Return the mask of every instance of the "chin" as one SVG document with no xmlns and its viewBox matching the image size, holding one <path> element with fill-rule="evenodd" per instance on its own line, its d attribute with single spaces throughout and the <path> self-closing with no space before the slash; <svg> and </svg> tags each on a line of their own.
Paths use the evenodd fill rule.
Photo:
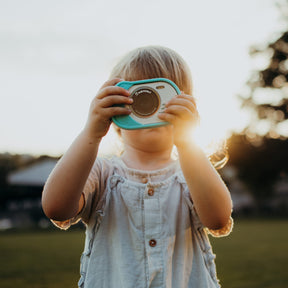
<svg viewBox="0 0 288 288">
<path fill-rule="evenodd" d="M 157 150 L 166 149 L 172 147 L 173 147 L 173 140 L 168 136 L 170 135 L 163 135 L 163 133 L 159 133 L 158 131 L 151 131 L 146 133 L 148 134 L 146 135 L 151 136 L 146 142 L 146 146 L 147 145 L 151 146 L 152 151 L 153 149 Z"/>
<path fill-rule="evenodd" d="M 136 130 L 123 130 L 122 133 L 123 142 L 130 143 L 133 147 L 135 144 L 143 149 L 147 149 L 152 152 L 153 150 L 157 151 L 168 148 L 173 147 L 173 140 L 171 136 L 173 133 L 172 126 L 165 126 L 154 128 L 148 128 Z"/>
</svg>

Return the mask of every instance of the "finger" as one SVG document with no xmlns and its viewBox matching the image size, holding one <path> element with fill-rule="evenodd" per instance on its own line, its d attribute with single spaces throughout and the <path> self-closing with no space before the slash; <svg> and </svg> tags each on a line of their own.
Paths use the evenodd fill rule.
<svg viewBox="0 0 288 288">
<path fill-rule="evenodd" d="M 114 86 L 118 83 L 122 81 L 124 81 L 124 79 L 118 78 L 114 78 L 112 79 L 107 80 L 103 85 L 102 85 L 100 89 L 102 89 L 109 86 Z"/>
<path fill-rule="evenodd" d="M 198 112 L 192 114 L 191 112 L 186 114 L 183 112 L 178 111 L 173 113 L 169 112 L 160 113 L 158 114 L 158 118 L 164 121 L 168 122 L 173 125 L 177 125 L 176 126 L 181 123 L 183 124 L 186 123 L 194 123 L 194 125 L 198 125 L 200 122 L 200 118 Z"/>
<path fill-rule="evenodd" d="M 195 97 L 193 96 L 182 93 L 178 95 L 176 95 L 176 98 L 185 99 L 195 104 L 196 106 L 197 101 Z"/>
<path fill-rule="evenodd" d="M 158 116 L 159 119 L 170 123 L 170 124 L 174 124 L 176 122 L 177 118 L 175 115 L 167 113 L 159 113 Z"/>
<path fill-rule="evenodd" d="M 189 116 L 187 115 L 192 115 L 193 113 L 190 109 L 184 106 L 176 105 L 172 105 L 168 107 L 164 110 L 164 113 L 172 114 L 179 117 L 183 118 Z"/>
<path fill-rule="evenodd" d="M 197 102 L 195 97 L 188 95 L 184 94 L 181 94 L 177 95 L 171 99 L 168 103 L 172 101 L 177 101 L 179 99 L 185 99 L 185 100 L 190 102 L 194 104 L 195 105 L 196 105 L 196 101 Z"/>
<path fill-rule="evenodd" d="M 186 107 L 188 109 L 192 112 L 193 112 L 198 109 L 197 108 L 195 103 L 185 98 L 174 98 L 166 104 L 166 109 L 171 107 L 174 106 L 173 109 L 174 109 L 178 108 L 176 106 L 182 107 Z"/>
<path fill-rule="evenodd" d="M 108 96 L 112 96 L 119 95 L 126 96 L 126 97 L 130 96 L 130 92 L 127 90 L 121 87 L 115 86 L 108 86 L 100 90 L 97 96 L 98 99 L 102 99 Z"/>
<path fill-rule="evenodd" d="M 170 106 L 164 110 L 164 113 L 172 115 L 178 118 L 179 119 L 184 119 L 188 120 L 189 119 L 198 122 L 200 121 L 200 117 L 199 113 L 197 109 L 191 110 L 184 106 L 176 105 L 172 105 Z"/>
<path fill-rule="evenodd" d="M 101 107 L 106 108 L 116 105 L 131 105 L 133 103 L 133 99 L 131 98 L 119 95 L 114 95 L 112 96 L 106 97 L 102 99 Z"/>
<path fill-rule="evenodd" d="M 105 118 L 109 118 L 107 119 L 114 117 L 112 116 L 127 115 L 131 114 L 131 112 L 128 108 L 119 106 L 112 106 L 114 107 L 110 107 L 106 109 L 105 110 Z"/>
</svg>

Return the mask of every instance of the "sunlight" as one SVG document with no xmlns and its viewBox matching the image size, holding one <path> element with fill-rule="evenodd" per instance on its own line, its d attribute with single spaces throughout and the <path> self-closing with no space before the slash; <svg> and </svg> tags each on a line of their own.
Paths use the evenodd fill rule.
<svg viewBox="0 0 288 288">
<path fill-rule="evenodd" d="M 226 142 L 228 136 L 224 137 L 225 136 L 220 136 L 221 134 L 216 135 L 217 133 L 217 124 L 214 130 L 213 128 L 213 133 L 208 133 L 206 129 L 201 130 L 201 127 L 195 131 L 194 136 L 192 133 L 191 136 L 192 138 L 193 136 L 196 142 L 208 157 L 210 161 L 216 169 L 220 169 L 224 167 L 227 162 L 229 158 L 229 154 L 228 149 Z"/>
<path fill-rule="evenodd" d="M 225 135 L 218 133 L 217 129 L 213 127 L 212 131 L 208 131 L 207 129 L 201 129 L 201 127 L 198 127 L 193 134 L 192 132 L 190 136 L 191 138 L 193 137 L 197 145 L 203 149 L 207 155 L 211 155 L 217 151 L 221 150 L 225 147 L 226 139 L 227 138 Z"/>
<path fill-rule="evenodd" d="M 85 15 L 85 21 L 75 22 L 75 15 L 79 15 L 79 7 L 67 4 L 67 0 L 61 2 L 55 11 L 50 6 L 34 5 L 33 9 L 17 0 L 22 10 L 16 11 L 11 1 L 5 1 L 5 9 L 0 10 L 4 29 L 0 31 L 4 41 L 0 48 L 4 57 L 0 67 L 1 83 L 0 127 L 1 135 L 0 150 L 36 154 L 62 154 L 82 128 L 91 99 L 108 76 L 117 59 L 128 51 L 140 46 L 155 44 L 166 46 L 175 50 L 186 60 L 192 71 L 193 81 L 195 85 L 195 95 L 202 99 L 205 119 L 218 122 L 220 127 L 226 132 L 228 128 L 233 131 L 245 123 L 236 104 L 236 96 L 246 81 L 252 68 L 266 66 L 269 54 L 251 59 L 248 48 L 252 45 L 261 48 L 261 43 L 269 36 L 283 26 L 277 19 L 280 12 L 268 1 L 229 1 L 211 2 L 208 10 L 206 2 L 180 1 L 182 5 L 168 5 L 162 0 L 152 4 L 156 7 L 165 7 L 165 13 L 159 13 L 159 9 L 153 9 L 148 5 L 142 7 L 145 11 L 158 17 L 167 24 L 161 32 L 154 28 L 154 22 L 142 21 L 147 13 L 133 13 L 137 10 L 131 0 L 127 0 L 126 5 L 114 3 L 119 9 L 125 6 L 130 16 L 119 23 L 118 31 L 128 30 L 133 37 L 128 37 L 124 42 L 122 33 L 115 33 L 115 24 L 105 22 L 105 13 L 99 13 L 98 17 L 94 17 L 94 9 L 106 12 L 108 2 L 97 6 L 93 1 L 81 7 L 81 15 Z M 203 148 L 214 139 L 226 138 L 226 134 L 204 125 L 197 140 Z M 173 22 L 165 21 L 178 13 L 182 15 L 183 20 L 179 27 Z M 103 141 L 102 149 L 109 152 L 109 147 L 114 145 L 113 141 Z M 275 85 L 281 86 L 284 80 L 280 77 L 275 80 Z M 118 9 L 113 9 L 111 17 L 117 19 Z M 279 68 L 285 70 L 288 62 L 283 60 Z M 178 28 L 189 27 L 189 34 L 193 37 L 187 37 L 185 29 Z M 273 100 L 278 101 L 280 96 L 274 94 Z M 271 96 L 261 94 L 262 100 Z M 221 109 L 221 118 L 215 109 Z M 54 22 L 49 21 L 53 15 Z M 288 88 L 282 87 L 282 92 Z M 38 31 L 47 31 L 42 34 Z"/>
<path fill-rule="evenodd" d="M 191 138 L 191 142 L 194 140 L 199 147 L 208 155 L 211 155 L 217 152 L 221 151 L 225 148 L 226 138 L 224 135 L 219 133 L 219 129 L 213 128 L 211 132 L 207 128 L 203 129 L 200 125 L 196 130 L 188 134 L 187 137 Z M 112 126 L 108 133 L 102 140 L 100 145 L 99 152 L 102 156 L 107 155 L 118 155 L 122 152 L 123 148 L 121 140 L 113 128 Z"/>
</svg>

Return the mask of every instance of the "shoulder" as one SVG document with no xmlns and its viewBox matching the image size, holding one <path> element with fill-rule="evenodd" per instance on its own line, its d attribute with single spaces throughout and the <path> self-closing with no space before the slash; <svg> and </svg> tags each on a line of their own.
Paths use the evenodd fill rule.
<svg viewBox="0 0 288 288">
<path fill-rule="evenodd" d="M 92 173 L 101 174 L 111 174 L 115 169 L 117 166 L 117 157 L 111 157 L 106 156 L 102 157 L 97 157 L 97 158 L 93 166 L 91 171 Z"/>
<path fill-rule="evenodd" d="M 91 170 L 89 177 L 90 179 L 95 181 L 96 179 L 99 180 L 105 181 L 110 177 L 116 174 L 123 177 L 127 177 L 127 173 L 129 172 L 129 167 L 128 169 L 123 162 L 120 157 L 114 156 L 103 156 L 101 157 L 97 157 L 97 158 Z"/>
</svg>

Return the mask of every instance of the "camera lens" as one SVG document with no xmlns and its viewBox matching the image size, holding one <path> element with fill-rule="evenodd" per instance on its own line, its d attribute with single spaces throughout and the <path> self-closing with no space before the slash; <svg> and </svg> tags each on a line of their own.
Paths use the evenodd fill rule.
<svg viewBox="0 0 288 288">
<path fill-rule="evenodd" d="M 158 93 L 149 87 L 142 87 L 138 89 L 137 89 L 132 93 L 131 97 L 133 100 L 133 102 L 131 106 L 132 110 L 136 116 L 141 117 L 148 117 L 152 115 L 157 111 L 160 104 L 160 101 Z"/>
</svg>

